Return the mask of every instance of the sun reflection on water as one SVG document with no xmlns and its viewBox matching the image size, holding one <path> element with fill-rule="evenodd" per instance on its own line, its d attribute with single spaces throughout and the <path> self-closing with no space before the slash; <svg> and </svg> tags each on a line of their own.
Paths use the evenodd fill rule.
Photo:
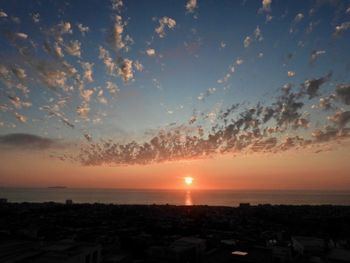
<svg viewBox="0 0 350 263">
<path fill-rule="evenodd" d="M 191 192 L 192 191 L 188 190 L 186 191 L 185 200 L 185 205 L 188 206 L 192 206 L 193 204 L 193 202 Z"/>
</svg>

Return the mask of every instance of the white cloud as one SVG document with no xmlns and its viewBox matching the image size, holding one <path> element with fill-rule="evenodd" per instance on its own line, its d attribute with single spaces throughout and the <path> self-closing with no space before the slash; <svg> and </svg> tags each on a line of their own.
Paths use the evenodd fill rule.
<svg viewBox="0 0 350 263">
<path fill-rule="evenodd" d="M 24 40 L 28 38 L 28 35 L 24 33 L 20 32 L 16 32 L 15 34 L 14 32 L 14 37 L 21 40 Z"/>
<path fill-rule="evenodd" d="M 60 45 L 56 42 L 52 45 L 48 42 L 45 42 L 44 45 L 44 50 L 48 53 L 52 55 L 57 58 L 61 58 L 64 57 L 63 51 Z"/>
<path fill-rule="evenodd" d="M 70 23 L 71 22 L 61 22 L 58 26 L 60 33 L 61 34 L 72 34 L 72 27 Z"/>
<path fill-rule="evenodd" d="M 250 45 L 252 41 L 251 37 L 249 36 L 248 36 L 244 39 L 243 43 L 245 48 L 248 48 Z"/>
<path fill-rule="evenodd" d="M 5 18 L 9 16 L 3 11 L 0 11 L 0 18 Z"/>
<path fill-rule="evenodd" d="M 242 59 L 238 58 L 237 58 L 235 63 L 238 65 L 240 65 L 244 63 L 244 61 Z"/>
<path fill-rule="evenodd" d="M 294 77 L 295 76 L 295 72 L 293 71 L 288 71 L 287 73 L 288 77 Z"/>
<path fill-rule="evenodd" d="M 108 91 L 112 94 L 116 94 L 120 91 L 117 85 L 116 84 L 109 81 L 106 82 L 106 87 Z"/>
<path fill-rule="evenodd" d="M 324 50 L 316 50 L 312 52 L 310 59 L 311 63 L 313 63 L 322 55 L 326 53 L 326 51 Z"/>
<path fill-rule="evenodd" d="M 16 118 L 19 122 L 26 123 L 27 121 L 27 117 L 16 112 L 14 113 Z"/>
<path fill-rule="evenodd" d="M 304 18 L 304 15 L 301 13 L 299 13 L 295 16 L 294 20 L 297 24 L 298 23 Z"/>
<path fill-rule="evenodd" d="M 85 102 L 89 102 L 91 98 L 92 94 L 93 96 L 94 91 L 90 89 L 83 89 L 85 90 L 81 90 L 80 93 L 81 96 Z"/>
<path fill-rule="evenodd" d="M 124 59 L 120 58 L 118 62 L 119 66 L 118 73 L 122 78 L 125 83 L 129 82 L 133 77 L 132 62 L 132 60 L 128 59 Z"/>
<path fill-rule="evenodd" d="M 43 77 L 43 81 L 50 87 L 58 87 L 65 88 L 66 81 L 67 79 L 67 75 L 65 72 L 57 70 L 52 70 L 54 71 L 44 71 L 42 75 Z"/>
<path fill-rule="evenodd" d="M 112 59 L 110 56 L 109 52 L 101 46 L 99 48 L 99 57 L 101 60 L 102 58 L 104 63 L 108 74 L 113 76 L 116 70 L 116 64 Z"/>
<path fill-rule="evenodd" d="M 90 82 L 94 81 L 93 80 L 93 70 L 92 70 L 94 63 L 91 63 L 85 62 L 81 64 L 83 65 L 82 66 L 84 70 L 84 79 L 85 79 Z"/>
<path fill-rule="evenodd" d="M 75 41 L 70 41 L 68 45 L 65 46 L 65 48 L 66 52 L 70 54 L 72 56 L 80 57 L 81 55 L 81 43 L 77 40 L 73 40 Z"/>
<path fill-rule="evenodd" d="M 53 49 L 55 55 L 58 57 L 62 58 L 63 56 L 64 58 L 64 55 L 61 47 L 60 47 L 56 42 Z"/>
<path fill-rule="evenodd" d="M 259 26 L 257 26 L 254 32 L 255 39 L 258 41 L 262 41 L 263 39 L 263 37 L 260 29 Z"/>
<path fill-rule="evenodd" d="M 82 34 L 84 37 L 85 33 L 89 32 L 89 30 L 90 30 L 88 26 L 84 26 L 80 23 L 78 24 L 77 25 L 77 26 L 79 30 Z"/>
<path fill-rule="evenodd" d="M 27 108 L 33 105 L 32 104 L 31 102 L 23 102 L 19 97 L 15 96 L 8 96 L 8 97 L 10 101 L 16 109 Z"/>
<path fill-rule="evenodd" d="M 126 47 L 126 45 L 123 40 L 123 35 L 125 23 L 124 23 L 122 18 L 120 15 L 116 15 L 115 18 L 115 23 L 114 25 L 112 35 L 113 33 L 113 43 L 114 47 L 118 50 L 122 49 Z"/>
<path fill-rule="evenodd" d="M 134 66 L 136 69 L 137 70 L 141 72 L 144 70 L 144 66 L 137 60 L 135 61 L 134 62 Z"/>
<path fill-rule="evenodd" d="M 107 104 L 107 100 L 104 96 L 102 88 L 98 93 L 97 97 L 98 101 L 102 104 Z"/>
<path fill-rule="evenodd" d="M 335 27 L 335 31 L 334 35 L 337 36 L 341 35 L 344 32 L 349 29 L 350 29 L 350 22 L 345 22 Z"/>
<path fill-rule="evenodd" d="M 188 2 L 187 2 L 185 7 L 186 7 L 187 12 L 192 13 L 194 12 L 196 8 L 198 8 L 197 0 L 188 0 Z"/>
<path fill-rule="evenodd" d="M 17 78 L 22 79 L 26 78 L 27 76 L 25 70 L 21 68 L 17 67 L 13 67 L 12 70 L 13 73 Z"/>
<path fill-rule="evenodd" d="M 156 52 L 155 49 L 151 48 L 150 48 L 146 50 L 146 54 L 149 56 L 155 56 Z"/>
<path fill-rule="evenodd" d="M 176 25 L 176 21 L 173 19 L 168 17 L 164 17 L 160 19 L 159 20 L 159 25 L 155 30 L 155 31 L 161 39 L 162 38 L 165 36 L 165 28 L 168 27 L 170 29 L 174 29 Z"/>
<path fill-rule="evenodd" d="M 87 119 L 88 117 L 89 111 L 90 113 L 90 108 L 88 104 L 87 103 L 83 103 L 81 106 L 77 107 L 77 110 L 76 111 L 78 115 L 84 119 Z"/>
</svg>

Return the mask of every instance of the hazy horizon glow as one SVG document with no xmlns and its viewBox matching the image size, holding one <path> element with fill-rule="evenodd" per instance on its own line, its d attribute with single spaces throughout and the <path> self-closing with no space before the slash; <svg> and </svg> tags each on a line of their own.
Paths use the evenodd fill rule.
<svg viewBox="0 0 350 263">
<path fill-rule="evenodd" d="M 51 185 L 66 185 L 70 187 L 114 188 L 152 188 L 185 189 L 184 177 L 193 177 L 192 189 L 349 189 L 350 183 L 350 60 L 350 4 L 341 0 L 312 1 L 216 1 L 212 0 L 156 1 L 117 0 L 105 1 L 33 1 L 15 0 L 0 3 L 0 186 L 14 186 L 43 187 Z"/>
</svg>

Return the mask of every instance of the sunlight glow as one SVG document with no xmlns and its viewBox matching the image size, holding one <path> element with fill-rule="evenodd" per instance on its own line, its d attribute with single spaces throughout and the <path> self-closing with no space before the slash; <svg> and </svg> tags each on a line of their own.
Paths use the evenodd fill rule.
<svg viewBox="0 0 350 263">
<path fill-rule="evenodd" d="M 189 176 L 188 176 L 184 178 L 185 184 L 189 186 L 193 183 L 193 178 Z"/>
</svg>

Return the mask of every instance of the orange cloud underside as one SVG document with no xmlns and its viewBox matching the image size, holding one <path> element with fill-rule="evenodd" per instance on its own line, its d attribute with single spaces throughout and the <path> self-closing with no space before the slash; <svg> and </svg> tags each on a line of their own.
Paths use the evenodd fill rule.
<svg viewBox="0 0 350 263">
<path fill-rule="evenodd" d="M 184 189 L 184 177 L 190 175 L 195 179 L 195 183 L 190 186 L 194 189 L 346 189 L 350 184 L 348 154 L 347 146 L 336 150 L 317 153 L 304 151 L 291 151 L 274 154 L 257 154 L 233 157 L 228 155 L 210 159 L 183 161 L 159 164 L 116 167 L 86 167 L 59 161 L 52 161 L 52 159 L 39 158 L 35 154 L 30 157 L 13 153 L 5 154 L 2 158 L 7 165 L 0 168 L 1 177 L 0 182 L 1 186 L 32 186 L 65 185 L 72 187 L 103 188 L 145 188 Z"/>
</svg>

